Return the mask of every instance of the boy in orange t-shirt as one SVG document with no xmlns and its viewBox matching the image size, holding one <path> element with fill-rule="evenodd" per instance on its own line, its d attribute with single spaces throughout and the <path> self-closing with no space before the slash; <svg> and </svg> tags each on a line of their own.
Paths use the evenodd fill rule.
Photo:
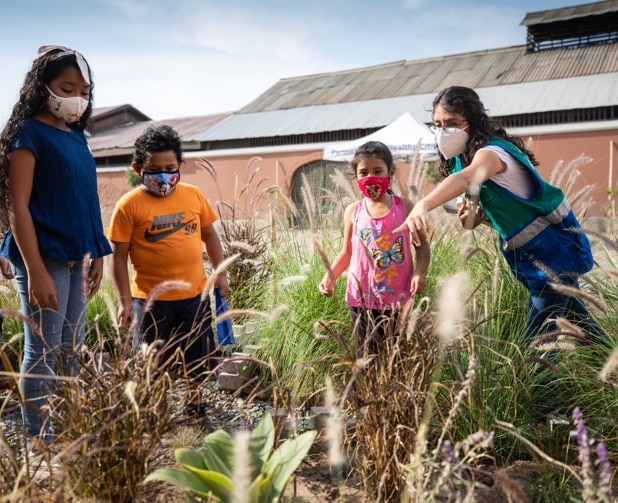
<svg viewBox="0 0 618 503">
<path fill-rule="evenodd" d="M 214 269 L 224 261 L 223 249 L 214 225 L 217 215 L 201 191 L 193 185 L 180 183 L 180 165 L 184 162 L 180 137 L 172 127 L 165 126 L 150 126 L 136 141 L 131 168 L 142 178 L 142 184 L 126 194 L 116 204 L 110 224 L 109 235 L 113 250 L 112 265 L 112 276 L 119 302 L 119 322 L 122 327 L 138 327 L 134 332 L 134 348 L 141 342 L 152 343 L 158 340 L 163 342 L 164 353 L 161 361 L 166 361 L 179 347 L 183 353 L 185 369 L 191 377 L 196 377 L 208 369 L 206 362 L 215 349 L 210 300 L 208 295 L 201 297 L 207 280 L 202 259 L 203 243 Z M 229 287 L 226 272 L 221 271 L 214 282 L 223 297 L 227 296 Z M 163 281 L 177 281 L 181 283 L 158 287 Z M 129 279 L 128 258 L 133 266 L 133 278 Z M 149 307 L 144 313 L 147 298 Z"/>
</svg>

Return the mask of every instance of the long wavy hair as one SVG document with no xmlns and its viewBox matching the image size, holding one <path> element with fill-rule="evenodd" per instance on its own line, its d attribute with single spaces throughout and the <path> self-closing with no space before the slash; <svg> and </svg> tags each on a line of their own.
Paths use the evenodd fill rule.
<svg viewBox="0 0 618 503">
<path fill-rule="evenodd" d="M 10 116 L 0 135 L 0 233 L 5 234 L 9 227 L 9 218 L 11 207 L 8 178 L 8 168 L 10 160 L 10 145 L 20 136 L 22 125 L 25 120 L 33 118 L 46 109 L 47 92 L 45 88 L 67 67 L 73 66 L 79 70 L 76 53 L 64 47 L 54 47 L 34 60 L 31 68 L 27 73 L 19 95 L 19 99 L 13 108 Z M 93 109 L 93 90 L 92 73 L 88 65 L 91 86 L 88 107 L 78 121 L 70 124 L 71 127 L 82 129 L 86 128 Z"/>
<path fill-rule="evenodd" d="M 469 165 L 477 151 L 487 145 L 492 136 L 497 136 L 512 143 L 526 155 L 535 167 L 539 164 L 532 152 L 525 148 L 524 143 L 519 137 L 508 135 L 497 120 L 491 118 L 487 115 L 486 110 L 477 93 L 470 88 L 459 86 L 451 86 L 439 92 L 433 101 L 432 106 L 433 112 L 439 104 L 445 111 L 462 115 L 469 124 L 468 132 L 469 136 L 466 149 L 460 156 L 463 166 Z M 448 176 L 455 163 L 454 158 L 447 160 L 440 154 L 439 172 L 444 177 Z"/>
</svg>

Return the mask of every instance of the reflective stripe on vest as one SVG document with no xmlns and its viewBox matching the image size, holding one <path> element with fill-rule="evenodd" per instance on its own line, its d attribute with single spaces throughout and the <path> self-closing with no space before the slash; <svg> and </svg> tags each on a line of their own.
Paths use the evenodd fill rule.
<svg viewBox="0 0 618 503">
<path fill-rule="evenodd" d="M 571 210 L 570 204 L 566 198 L 564 198 L 557 208 L 547 215 L 539 216 L 515 235 L 511 239 L 504 241 L 504 250 L 511 250 L 523 246 L 539 234 L 550 225 L 559 223 L 568 215 Z"/>
</svg>

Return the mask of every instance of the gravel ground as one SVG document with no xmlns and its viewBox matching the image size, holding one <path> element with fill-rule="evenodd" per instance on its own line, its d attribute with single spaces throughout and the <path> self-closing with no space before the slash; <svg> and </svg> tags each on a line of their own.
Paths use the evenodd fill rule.
<svg viewBox="0 0 618 503">
<path fill-rule="evenodd" d="M 185 414 L 185 396 L 183 384 L 179 384 L 174 391 L 172 413 L 173 429 L 156 454 L 152 469 L 161 466 L 171 466 L 174 462 L 173 450 L 178 436 L 182 435 L 182 430 L 191 430 L 195 428 L 197 432 L 204 432 L 194 437 L 197 444 L 191 447 L 198 448 L 204 434 L 219 429 L 223 429 L 231 433 L 243 429 L 251 430 L 266 412 L 273 413 L 273 405 L 269 401 L 236 396 L 232 393 L 219 389 L 218 382 L 207 382 L 201 391 L 202 409 L 199 414 L 189 416 Z M 314 446 L 291 480 L 286 491 L 286 500 L 294 496 L 301 497 L 308 503 L 334 501 L 352 501 L 360 503 L 364 501 L 360 481 L 354 480 L 338 481 L 330 471 L 324 441 L 316 441 Z M 17 445 L 23 441 L 21 412 L 17 401 L 5 390 L 0 390 L 0 428 L 9 445 Z M 144 486 L 142 494 L 137 498 L 136 503 L 173 503 L 186 501 L 184 494 L 176 488 L 162 483 L 152 483 Z M 298 408 L 293 412 L 297 416 L 296 427 L 301 430 L 314 427 L 314 421 L 305 410 Z M 291 421 L 287 421 L 283 427 L 289 427 Z M 290 433 L 284 430 L 283 437 Z"/>
</svg>

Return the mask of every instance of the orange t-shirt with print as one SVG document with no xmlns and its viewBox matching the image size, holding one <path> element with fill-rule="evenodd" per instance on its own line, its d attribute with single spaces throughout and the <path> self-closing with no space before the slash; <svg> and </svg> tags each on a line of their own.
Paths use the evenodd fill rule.
<svg viewBox="0 0 618 503">
<path fill-rule="evenodd" d="M 113 213 L 108 236 L 111 241 L 130 244 L 129 256 L 133 271 L 131 283 L 131 292 L 133 297 L 143 299 L 147 297 L 150 291 L 163 281 L 178 280 L 186 282 L 189 289 L 176 289 L 165 291 L 156 300 L 182 300 L 194 297 L 202 293 L 206 283 L 206 276 L 202 257 L 203 247 L 201 236 L 201 229 L 212 224 L 217 220 L 217 216 L 206 198 L 197 187 L 179 182 L 171 196 L 159 197 L 152 195 L 138 187 L 124 195 L 119 201 Z"/>
</svg>

